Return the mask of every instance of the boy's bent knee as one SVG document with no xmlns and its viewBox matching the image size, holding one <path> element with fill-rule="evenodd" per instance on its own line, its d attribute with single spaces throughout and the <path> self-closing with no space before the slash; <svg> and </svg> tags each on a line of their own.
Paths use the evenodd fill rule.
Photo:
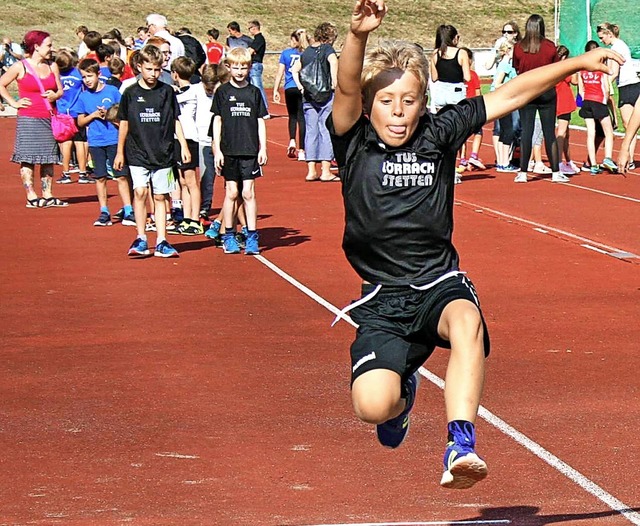
<svg viewBox="0 0 640 526">
<path fill-rule="evenodd" d="M 395 411 L 401 396 L 401 380 L 398 374 L 389 370 L 372 370 L 357 378 L 354 382 L 352 389 L 352 402 L 356 416 L 363 421 L 372 424 L 380 424 L 395 416 Z"/>
</svg>

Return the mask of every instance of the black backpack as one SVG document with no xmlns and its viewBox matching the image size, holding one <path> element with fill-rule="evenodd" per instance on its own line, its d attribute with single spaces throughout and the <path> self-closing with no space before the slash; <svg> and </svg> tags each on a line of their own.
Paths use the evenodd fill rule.
<svg viewBox="0 0 640 526">
<path fill-rule="evenodd" d="M 329 62 L 325 55 L 320 59 L 320 52 L 322 45 L 317 48 L 306 48 L 315 50 L 315 55 L 312 60 L 308 63 L 300 70 L 299 75 L 300 81 L 304 89 L 304 96 L 309 100 L 318 104 L 323 105 L 329 101 L 332 95 L 332 82 Z"/>
<path fill-rule="evenodd" d="M 183 42 L 185 49 L 185 56 L 193 60 L 196 66 L 196 70 L 199 70 L 201 66 L 206 63 L 206 54 L 200 42 L 196 38 L 189 34 L 184 34 L 176 36 Z"/>
</svg>

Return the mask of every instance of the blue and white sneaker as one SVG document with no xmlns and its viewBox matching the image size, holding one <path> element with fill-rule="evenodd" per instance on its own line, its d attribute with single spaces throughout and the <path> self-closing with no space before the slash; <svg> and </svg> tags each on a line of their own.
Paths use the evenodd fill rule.
<svg viewBox="0 0 640 526">
<path fill-rule="evenodd" d="M 606 157 L 608 158 L 604 158 L 603 162 L 601 164 L 601 168 L 605 169 L 611 173 L 617 173 L 618 171 L 618 167 L 616 163 L 610 158 Z"/>
<path fill-rule="evenodd" d="M 133 213 L 131 213 L 127 215 L 122 216 L 121 223 L 123 226 L 134 226 L 135 228 L 136 224 L 135 217 Z"/>
<path fill-rule="evenodd" d="M 109 213 L 107 212 L 101 212 L 98 218 L 94 223 L 93 225 L 96 226 L 111 226 L 112 224 L 111 217 Z"/>
<path fill-rule="evenodd" d="M 223 248 L 224 254 L 239 254 L 241 250 L 236 239 L 234 232 L 224 233 L 222 237 Z"/>
<path fill-rule="evenodd" d="M 400 415 L 376 426 L 376 431 L 379 442 L 386 447 L 394 449 L 400 446 L 405 439 L 408 433 L 410 425 L 410 413 L 414 405 L 417 389 L 421 378 L 416 371 L 406 382 L 407 394 L 407 400 L 405 409 Z"/>
<path fill-rule="evenodd" d="M 257 255 L 260 253 L 259 246 L 259 236 L 257 231 L 253 231 L 255 232 L 248 233 L 245 243 L 245 255 Z"/>
<path fill-rule="evenodd" d="M 221 224 L 219 220 L 214 220 L 204 234 L 207 238 L 214 240 L 218 239 L 220 235 Z"/>
<path fill-rule="evenodd" d="M 164 240 L 155 246 L 154 256 L 159 257 L 167 258 L 174 257 L 179 257 L 177 250 L 165 240 Z"/>
<path fill-rule="evenodd" d="M 444 456 L 444 472 L 440 483 L 443 487 L 451 489 L 465 489 L 469 488 L 486 477 L 488 473 L 487 465 L 475 452 L 475 429 L 473 424 L 465 421 L 462 426 L 456 421 L 449 423 L 448 429 L 453 438 L 447 445 Z"/>
<path fill-rule="evenodd" d="M 132 257 L 141 257 L 148 256 L 150 253 L 147 241 L 140 238 L 136 238 L 132 244 L 127 254 Z"/>
</svg>

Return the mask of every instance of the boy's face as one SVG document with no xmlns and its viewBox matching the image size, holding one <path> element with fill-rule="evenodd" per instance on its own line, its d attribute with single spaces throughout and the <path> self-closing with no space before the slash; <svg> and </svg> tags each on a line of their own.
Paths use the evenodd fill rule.
<svg viewBox="0 0 640 526">
<path fill-rule="evenodd" d="M 161 64 L 154 64 L 150 62 L 143 61 L 139 66 L 141 75 L 143 81 L 147 86 L 152 87 L 156 85 L 159 77 L 161 73 Z"/>
<path fill-rule="evenodd" d="M 81 74 L 83 82 L 88 90 L 94 91 L 98 87 L 99 81 L 99 75 L 95 73 L 88 71 L 81 70 Z"/>
<path fill-rule="evenodd" d="M 426 112 L 425 99 L 418 78 L 410 72 L 395 70 L 380 73 L 373 82 L 371 90 L 374 94 L 369 114 L 371 123 L 381 140 L 386 144 L 393 147 L 400 147 L 409 140 L 417 128 L 420 117 Z"/>
<path fill-rule="evenodd" d="M 231 77 L 236 83 L 241 83 L 245 81 L 249 73 L 249 65 L 245 64 L 240 64 L 234 63 L 229 66 Z"/>
</svg>

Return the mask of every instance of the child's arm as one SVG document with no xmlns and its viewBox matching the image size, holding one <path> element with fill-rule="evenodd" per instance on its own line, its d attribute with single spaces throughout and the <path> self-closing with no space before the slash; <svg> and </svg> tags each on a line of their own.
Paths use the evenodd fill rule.
<svg viewBox="0 0 640 526">
<path fill-rule="evenodd" d="M 332 114 L 334 128 L 337 135 L 342 135 L 349 131 L 362 115 L 362 99 L 360 82 L 368 34 L 378 28 L 387 11 L 384 0 L 357 0 L 353 8 L 350 29 L 347 34 L 339 61 L 336 91 Z"/>
<path fill-rule="evenodd" d="M 224 156 L 221 150 L 221 135 L 222 121 L 221 116 L 215 115 L 213 119 L 213 145 L 215 164 L 216 170 L 219 174 L 224 163 Z"/>
<path fill-rule="evenodd" d="M 267 144 L 266 127 L 265 122 L 263 118 L 258 118 L 258 135 L 259 139 L 260 149 L 258 153 L 258 162 L 261 166 L 267 163 Z"/>
<path fill-rule="evenodd" d="M 525 105 L 530 101 L 554 87 L 559 81 L 579 70 L 610 72 L 605 62 L 607 58 L 621 64 L 625 61 L 619 54 L 609 49 L 599 48 L 582 55 L 564 60 L 529 71 L 508 82 L 493 92 L 484 95 L 487 121 L 495 120 Z"/>
<path fill-rule="evenodd" d="M 469 82 L 471 77 L 470 70 L 470 64 L 469 59 L 467 53 L 463 51 L 462 53 L 459 53 L 460 60 L 459 62 L 462 68 L 463 72 L 463 78 L 465 82 Z"/>
<path fill-rule="evenodd" d="M 429 62 L 429 75 L 432 83 L 433 82 L 437 82 L 439 78 L 438 76 L 438 72 L 436 67 L 437 61 L 438 56 L 437 51 L 434 51 Z"/>
<path fill-rule="evenodd" d="M 175 121 L 175 133 L 178 141 L 181 147 L 181 159 L 183 163 L 189 163 L 191 160 L 191 155 L 183 131 L 180 121 L 177 118 Z"/>
<path fill-rule="evenodd" d="M 584 82 L 581 75 L 579 75 L 578 80 L 578 93 L 583 100 L 584 98 Z"/>
<path fill-rule="evenodd" d="M 96 119 L 105 119 L 107 110 L 104 107 L 100 106 L 95 111 L 90 114 L 79 114 L 77 118 L 78 124 L 81 127 L 85 127 L 91 122 Z"/>
<path fill-rule="evenodd" d="M 279 63 L 278 67 L 274 81 L 273 94 L 273 102 L 278 103 L 280 102 L 279 86 L 281 82 L 284 75 L 285 69 L 285 64 Z"/>
<path fill-rule="evenodd" d="M 618 161 L 618 168 L 621 173 L 626 174 L 630 160 L 630 145 L 632 140 L 635 136 L 640 128 L 640 97 L 636 102 L 632 115 L 627 125 L 624 138 L 619 152 Z"/>
<path fill-rule="evenodd" d="M 113 166 L 114 170 L 119 171 L 124 167 L 124 148 L 128 131 L 128 121 L 124 120 L 120 120 L 120 125 L 118 131 L 118 136 L 117 151 L 116 155 L 114 159 Z"/>
</svg>

